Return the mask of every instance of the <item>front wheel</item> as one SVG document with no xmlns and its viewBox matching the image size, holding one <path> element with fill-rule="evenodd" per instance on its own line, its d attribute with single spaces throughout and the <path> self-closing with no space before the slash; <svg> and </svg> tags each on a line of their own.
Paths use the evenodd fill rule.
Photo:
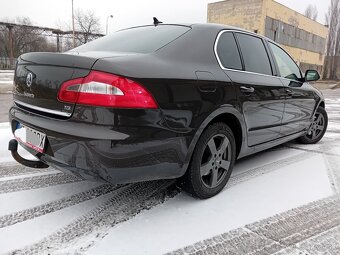
<svg viewBox="0 0 340 255">
<path fill-rule="evenodd" d="M 319 107 L 315 113 L 313 121 L 306 134 L 303 136 L 299 138 L 299 141 L 304 144 L 314 144 L 321 140 L 325 133 L 327 129 L 328 121 L 328 117 L 327 113 L 324 108 L 320 107 Z"/>
<path fill-rule="evenodd" d="M 223 123 L 215 123 L 206 129 L 201 136 L 195 148 L 191 162 L 187 171 L 184 177 L 184 189 L 195 197 L 202 199 L 207 199 L 219 193 L 225 186 L 230 177 L 235 162 L 236 148 L 235 141 L 233 133 L 227 125 Z"/>
</svg>

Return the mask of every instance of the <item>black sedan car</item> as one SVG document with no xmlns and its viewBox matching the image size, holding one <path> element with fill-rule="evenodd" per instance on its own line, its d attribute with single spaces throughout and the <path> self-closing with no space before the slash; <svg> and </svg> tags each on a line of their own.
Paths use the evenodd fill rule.
<svg viewBox="0 0 340 255">
<path fill-rule="evenodd" d="M 222 190 L 231 175 L 235 160 L 297 138 L 301 143 L 312 144 L 318 142 L 326 132 L 328 120 L 323 95 L 307 82 L 319 79 L 317 71 L 309 70 L 303 75 L 293 59 L 276 43 L 259 35 L 233 27 L 211 24 L 175 25 L 165 24 L 129 28 L 101 38 L 62 54 L 50 53 L 28 53 L 19 57 L 15 73 L 13 97 L 14 102 L 9 114 L 12 131 L 15 137 L 9 144 L 9 149 L 16 160 L 26 166 L 43 168 L 50 166 L 87 179 L 101 179 L 115 184 L 150 180 L 178 178 L 185 189 L 197 198 L 209 198 Z M 17 152 L 18 143 L 38 159 L 33 161 L 22 158 Z"/>
</svg>

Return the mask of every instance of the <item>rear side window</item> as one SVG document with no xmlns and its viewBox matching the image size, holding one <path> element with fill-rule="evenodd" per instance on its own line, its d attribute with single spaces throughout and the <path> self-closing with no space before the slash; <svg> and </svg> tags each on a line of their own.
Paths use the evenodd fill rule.
<svg viewBox="0 0 340 255">
<path fill-rule="evenodd" d="M 221 64 L 224 68 L 235 69 L 242 70 L 242 65 L 237 45 L 234 36 L 231 32 L 225 32 L 223 33 L 222 33 L 218 41 L 217 48 L 217 54 Z"/>
<path fill-rule="evenodd" d="M 133 28 L 119 31 L 86 44 L 71 50 L 76 52 L 95 51 L 124 52 L 141 53 L 150 53 L 155 51 L 166 45 L 179 37 L 191 29 L 187 26 L 169 25 L 159 25 L 157 26 L 149 26 Z"/>
<path fill-rule="evenodd" d="M 262 39 L 250 35 L 237 33 L 237 38 L 239 43 L 243 58 L 246 71 L 268 75 L 272 75 L 272 71 L 268 55 L 264 46 Z"/>
</svg>

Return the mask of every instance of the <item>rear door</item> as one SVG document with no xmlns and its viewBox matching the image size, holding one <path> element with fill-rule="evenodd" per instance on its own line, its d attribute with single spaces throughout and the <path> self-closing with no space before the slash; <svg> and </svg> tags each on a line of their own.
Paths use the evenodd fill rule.
<svg viewBox="0 0 340 255">
<path fill-rule="evenodd" d="M 273 140 L 280 137 L 281 125 L 283 114 L 285 96 L 283 86 L 279 79 L 273 75 L 273 70 L 271 62 L 264 43 L 262 39 L 256 36 L 244 33 L 238 33 L 225 32 L 220 35 L 219 44 L 222 44 L 226 37 L 229 37 L 229 45 L 234 41 L 236 47 L 225 47 L 224 51 L 235 51 L 241 60 L 236 67 L 235 62 L 229 63 L 232 58 L 226 54 L 222 55 L 222 49 L 217 48 L 220 63 L 226 73 L 237 87 L 237 92 L 240 109 L 243 113 L 248 132 L 248 146 L 252 146 Z"/>
<path fill-rule="evenodd" d="M 315 106 L 316 103 L 314 95 L 310 89 L 309 85 L 303 82 L 301 71 L 297 65 L 289 55 L 280 47 L 273 43 L 269 42 L 269 47 L 273 54 L 281 81 L 284 86 L 286 94 L 285 108 L 283 116 L 281 132 L 283 136 L 299 132 L 309 127 Z"/>
</svg>

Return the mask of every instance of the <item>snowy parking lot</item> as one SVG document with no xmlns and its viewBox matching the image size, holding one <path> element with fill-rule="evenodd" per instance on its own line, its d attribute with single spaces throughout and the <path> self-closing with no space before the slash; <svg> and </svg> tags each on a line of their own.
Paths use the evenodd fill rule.
<svg viewBox="0 0 340 255">
<path fill-rule="evenodd" d="M 0 93 L 6 93 L 10 91 L 11 91 L 13 82 L 14 75 L 14 71 L 10 70 L 0 70 Z"/>
<path fill-rule="evenodd" d="M 226 188 L 216 197 L 203 201 L 192 198 L 177 188 L 175 182 L 170 180 L 112 186 L 107 184 L 81 180 L 52 168 L 44 169 L 31 169 L 23 167 L 12 160 L 7 149 L 8 140 L 12 138 L 8 122 L 0 123 L 0 254 L 167 254 L 340 254 L 340 89 L 324 90 L 329 118 L 329 126 L 324 138 L 317 145 L 301 145 L 294 141 L 240 160 L 236 164 L 231 178 Z"/>
</svg>

